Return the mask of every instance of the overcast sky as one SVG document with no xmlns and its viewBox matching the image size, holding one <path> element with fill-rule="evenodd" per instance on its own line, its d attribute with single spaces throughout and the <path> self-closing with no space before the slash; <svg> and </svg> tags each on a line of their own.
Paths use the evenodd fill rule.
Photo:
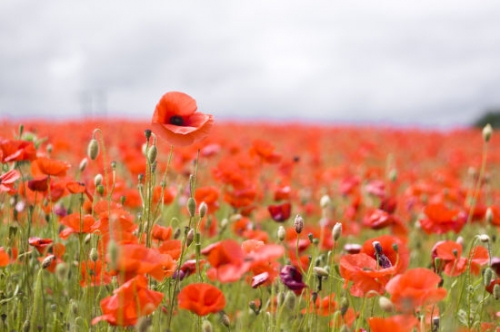
<svg viewBox="0 0 500 332">
<path fill-rule="evenodd" d="M 292 0 L 212 1 L 55 1 L 1 0 L 0 5 L 0 114 L 2 118 L 43 117 L 54 119 L 100 114 L 149 120 L 162 93 L 173 90 L 186 92 L 197 100 L 200 111 L 213 114 L 216 119 L 266 119 L 391 124 L 434 126 L 462 126 L 478 117 L 485 109 L 500 106 L 500 2 L 495 0 L 469 1 L 296 1 Z"/>
</svg>

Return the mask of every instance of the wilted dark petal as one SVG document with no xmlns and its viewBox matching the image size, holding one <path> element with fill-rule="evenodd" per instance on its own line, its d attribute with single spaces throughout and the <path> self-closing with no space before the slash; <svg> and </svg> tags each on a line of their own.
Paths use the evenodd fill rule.
<svg viewBox="0 0 500 332">
<path fill-rule="evenodd" d="M 306 288 L 308 286 L 302 282 L 302 276 L 300 272 L 294 266 L 290 265 L 286 265 L 281 269 L 280 274 L 280 278 L 284 285 L 297 294 L 301 293 L 302 289 Z"/>
<path fill-rule="evenodd" d="M 491 260 L 491 267 L 495 272 L 498 275 L 496 276 L 500 276 L 500 257 L 493 257 Z"/>
<path fill-rule="evenodd" d="M 268 280 L 269 276 L 269 274 L 268 272 L 264 272 L 262 273 L 257 275 L 252 278 L 252 288 L 256 288 L 261 285 Z"/>
</svg>

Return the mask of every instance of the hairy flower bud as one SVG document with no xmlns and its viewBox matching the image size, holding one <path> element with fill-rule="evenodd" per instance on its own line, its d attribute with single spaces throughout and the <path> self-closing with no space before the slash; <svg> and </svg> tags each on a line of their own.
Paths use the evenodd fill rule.
<svg viewBox="0 0 500 332">
<path fill-rule="evenodd" d="M 278 229 L 277 234 L 279 241 L 281 242 L 285 239 L 286 235 L 286 231 L 284 227 L 280 225 Z"/>
<path fill-rule="evenodd" d="M 200 218 L 204 218 L 204 217 L 207 213 L 208 209 L 208 205 L 204 202 L 202 202 L 199 206 L 198 211 Z"/>
<path fill-rule="evenodd" d="M 382 296 L 380 297 L 379 298 L 379 305 L 381 309 L 388 313 L 393 312 L 395 309 L 394 305 L 391 300 L 386 297 Z"/>
<path fill-rule="evenodd" d="M 150 164 L 152 164 L 156 161 L 157 155 L 158 150 L 157 149 L 156 145 L 152 145 L 148 150 L 147 155 L 148 160 Z"/>
<path fill-rule="evenodd" d="M 492 126 L 488 123 L 483 129 L 482 133 L 483 137 L 483 140 L 488 143 L 491 138 L 493 130 Z"/>
<path fill-rule="evenodd" d="M 88 145 L 87 152 L 88 157 L 92 160 L 96 160 L 99 154 L 99 146 L 97 140 L 93 138 L 94 139 L 91 139 Z"/>
<path fill-rule="evenodd" d="M 55 257 L 54 255 L 50 255 L 43 259 L 43 260 L 41 265 L 43 269 L 45 269 L 49 267 L 52 263 L 54 261 Z"/>
<path fill-rule="evenodd" d="M 303 218 L 299 215 L 297 215 L 294 221 L 295 230 L 297 234 L 299 234 L 301 233 L 304 226 L 304 222 Z"/>
<path fill-rule="evenodd" d="M 80 163 L 79 166 L 79 171 L 82 172 L 84 171 L 88 163 L 88 162 L 87 158 L 83 158 Z"/>
<path fill-rule="evenodd" d="M 334 241 L 337 241 L 340 237 L 342 233 L 342 223 L 338 222 L 334 225 L 334 226 L 332 230 L 332 237 Z"/>
<path fill-rule="evenodd" d="M 194 198 L 190 197 L 187 202 L 187 206 L 190 217 L 194 217 L 196 212 L 196 200 L 195 202 Z"/>
<path fill-rule="evenodd" d="M 96 248 L 91 248 L 89 255 L 89 258 L 94 262 L 96 262 L 98 260 L 99 256 L 98 252 Z"/>
<path fill-rule="evenodd" d="M 320 205 L 322 209 L 329 207 L 331 203 L 331 200 L 329 196 L 327 195 L 323 195 L 320 200 Z"/>
</svg>

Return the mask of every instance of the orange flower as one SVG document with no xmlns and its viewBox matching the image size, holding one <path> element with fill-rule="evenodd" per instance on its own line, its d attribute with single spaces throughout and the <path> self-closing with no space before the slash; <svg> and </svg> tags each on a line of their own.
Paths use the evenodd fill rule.
<svg viewBox="0 0 500 332">
<path fill-rule="evenodd" d="M 0 267 L 3 267 L 8 265 L 10 261 L 10 257 L 9 256 L 3 247 L 0 247 Z"/>
<path fill-rule="evenodd" d="M 187 146 L 206 137 L 209 133 L 213 125 L 213 119 L 212 115 L 205 114 L 196 112 L 197 108 L 196 101 L 185 93 L 179 92 L 169 92 L 163 95 L 156 107 L 152 120 L 153 128 L 156 134 L 174 146 Z"/>
<path fill-rule="evenodd" d="M 441 261 L 440 266 L 433 267 L 439 272 L 444 271 L 445 274 L 449 276 L 458 276 L 467 270 L 468 266 L 468 258 L 464 257 L 461 257 L 462 253 L 462 247 L 459 243 L 452 241 L 440 241 L 432 248 L 432 254 L 433 264 L 436 265 L 436 258 L 440 258 Z M 470 264 L 471 273 L 477 275 L 479 274 L 481 267 L 489 262 L 489 255 L 487 249 L 481 246 L 478 246 L 473 249 Z"/>
<path fill-rule="evenodd" d="M 418 326 L 418 320 L 416 317 L 408 315 L 399 315 L 386 318 L 378 317 L 372 317 L 368 319 L 369 326 L 372 332 L 383 332 L 387 331 L 402 332 L 408 332 L 412 331 L 414 327 Z"/>
<path fill-rule="evenodd" d="M 36 158 L 36 150 L 33 142 L 26 141 L 20 140 L 2 140 L 0 143 L 0 162 L 4 163 L 16 161 L 33 160 Z"/>
<path fill-rule="evenodd" d="M 42 175 L 46 175 L 62 177 L 66 176 L 66 171 L 71 167 L 68 163 L 58 160 L 51 159 L 43 157 L 41 157 L 32 162 L 31 167 L 32 172 L 34 176 Z"/>
<path fill-rule="evenodd" d="M 113 292 L 114 295 L 104 298 L 100 304 L 103 315 L 97 317 L 92 320 L 92 324 L 94 325 L 101 321 L 107 321 L 110 325 L 127 326 L 135 325 L 139 317 L 149 315 L 156 309 L 163 299 L 164 293 L 148 290 L 148 279 L 143 275 L 139 275 L 125 283 Z"/>
<path fill-rule="evenodd" d="M 432 304 L 440 301 L 445 298 L 447 293 L 446 289 L 440 288 L 437 287 L 441 280 L 440 276 L 430 270 L 423 268 L 417 268 L 406 271 L 403 275 L 398 275 L 393 278 L 387 283 L 386 288 L 387 292 L 391 295 L 391 300 L 395 305 L 397 309 L 403 312 L 410 312 L 419 307 L 425 304 Z"/>
<path fill-rule="evenodd" d="M 218 288 L 209 284 L 201 283 L 193 283 L 195 284 L 190 284 L 182 289 L 178 295 L 178 299 L 179 307 L 183 309 L 188 310 L 199 316 L 205 316 L 211 313 L 216 313 L 224 309 L 226 302 L 224 295 Z"/>
<path fill-rule="evenodd" d="M 63 239 L 67 239 L 71 234 L 88 233 L 92 233 L 92 227 L 96 221 L 95 220 L 92 215 L 88 214 L 86 215 L 82 215 L 78 212 L 65 216 L 61 219 L 60 223 L 68 227 L 61 231 L 59 236 Z"/>
</svg>

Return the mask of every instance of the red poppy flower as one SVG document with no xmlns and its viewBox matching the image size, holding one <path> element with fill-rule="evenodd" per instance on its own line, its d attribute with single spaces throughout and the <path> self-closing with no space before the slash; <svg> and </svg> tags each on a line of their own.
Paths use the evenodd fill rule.
<svg viewBox="0 0 500 332">
<path fill-rule="evenodd" d="M 115 275 L 115 274 L 127 280 L 139 274 L 148 274 L 157 280 L 160 281 L 166 277 L 171 276 L 174 272 L 176 265 L 171 256 L 167 254 L 161 254 L 156 249 L 148 248 L 139 244 L 125 244 L 120 247 L 118 260 L 116 268 L 111 274 Z"/>
<path fill-rule="evenodd" d="M 0 247 L 0 267 L 3 267 L 8 265 L 10 261 L 10 257 L 9 256 L 3 247 Z"/>
<path fill-rule="evenodd" d="M 77 212 L 68 215 L 61 219 L 60 223 L 68 227 L 61 231 L 59 236 L 63 239 L 67 239 L 71 234 L 76 234 L 83 233 L 87 234 L 92 232 L 92 227 L 95 222 L 95 220 L 92 215 L 87 214 L 82 216 L 79 212 Z"/>
<path fill-rule="evenodd" d="M 205 114 L 196 112 L 197 108 L 196 101 L 185 93 L 179 92 L 167 92 L 160 100 L 156 107 L 152 120 L 153 128 L 156 134 L 174 146 L 187 146 L 206 137 L 209 133 L 213 125 L 213 119 L 212 115 Z"/>
<path fill-rule="evenodd" d="M 43 157 L 41 157 L 31 162 L 31 168 L 32 174 L 36 176 L 41 175 L 47 175 L 60 177 L 64 177 L 66 175 L 66 171 L 71 167 L 68 163 L 58 160 L 51 159 Z"/>
<path fill-rule="evenodd" d="M 383 256 L 388 259 L 390 266 L 396 266 L 396 273 L 401 273 L 405 271 L 409 264 L 410 257 L 410 253 L 408 249 L 404 243 L 398 238 L 394 236 L 388 235 L 383 235 L 378 237 L 366 240 L 362 247 L 360 252 L 368 255 L 375 259 L 379 258 L 379 265 L 382 265 L 380 261 L 384 258 L 380 256 Z M 377 254 L 374 244 L 378 242 L 380 246 L 376 246 L 381 250 L 381 254 Z M 396 251 L 395 246 L 398 246 Z"/>
<path fill-rule="evenodd" d="M 15 170 L 11 170 L 1 175 L 0 176 L 0 193 L 5 192 L 10 194 L 14 194 L 16 191 L 14 188 L 15 181 L 20 178 L 20 174 L 19 171 Z"/>
<path fill-rule="evenodd" d="M 138 318 L 151 314 L 156 309 L 163 299 L 164 294 L 160 292 L 152 291 L 148 289 L 148 279 L 143 275 L 139 275 L 125 283 L 113 292 L 113 295 L 103 299 L 100 304 L 103 315 L 97 317 L 92 320 L 93 325 L 101 321 L 105 321 L 112 325 L 119 326 L 130 326 L 136 324 Z"/>
<path fill-rule="evenodd" d="M 42 255 L 46 254 L 45 253 L 52 244 L 53 240 L 49 238 L 41 239 L 43 238 L 34 237 L 30 237 L 28 243 L 32 246 Z"/>
<path fill-rule="evenodd" d="M 36 150 L 33 142 L 18 140 L 2 140 L 0 143 L 0 162 L 4 163 L 16 161 L 33 160 L 36 158 Z"/>
<path fill-rule="evenodd" d="M 379 317 L 372 317 L 368 318 L 369 325 L 372 332 L 384 332 L 388 331 L 395 332 L 407 332 L 412 331 L 414 327 L 417 327 L 419 322 L 417 318 L 413 316 L 409 315 L 399 315 L 385 318 Z"/>
<path fill-rule="evenodd" d="M 278 205 L 272 205 L 268 206 L 268 211 L 270 212 L 271 216 L 275 221 L 279 222 L 283 222 L 287 220 L 290 216 L 291 212 L 291 204 L 288 202 Z"/>
<path fill-rule="evenodd" d="M 219 208 L 219 189 L 215 187 L 211 186 L 209 187 L 203 187 L 196 189 L 195 196 L 196 203 L 197 202 L 205 202 L 207 205 L 208 209 L 208 213 L 211 214 L 215 213 Z"/>
<path fill-rule="evenodd" d="M 244 261 L 244 253 L 240 246 L 236 241 L 227 239 L 210 245 L 202 250 L 200 254 L 207 255 L 208 263 L 214 268 L 207 272 L 221 282 L 233 282 L 237 281 L 248 271 L 249 263 Z"/>
<path fill-rule="evenodd" d="M 81 277 L 80 284 L 82 287 L 93 286 L 107 285 L 111 282 L 112 278 L 107 272 L 104 264 L 101 260 L 93 261 L 90 260 L 81 262 Z"/>
<path fill-rule="evenodd" d="M 445 298 L 447 293 L 446 289 L 437 287 L 441 280 L 440 276 L 430 270 L 423 268 L 417 268 L 406 271 L 404 274 L 398 275 L 393 278 L 387 283 L 386 288 L 387 292 L 391 295 L 391 300 L 395 305 L 397 309 L 403 312 L 410 312 L 423 305 L 428 304 L 433 304 L 438 302 Z"/>
<path fill-rule="evenodd" d="M 453 208 L 449 208 L 442 202 L 440 203 L 430 204 L 425 207 L 424 212 L 427 218 L 422 218 L 420 221 L 421 228 L 428 234 L 443 234 L 453 230 L 456 234 L 460 231 L 466 223 L 467 215 L 459 210 Z"/>
<path fill-rule="evenodd" d="M 226 302 L 224 295 L 218 288 L 209 284 L 201 283 L 196 283 L 188 285 L 181 290 L 178 295 L 178 304 L 181 309 L 188 310 L 199 316 L 205 316 L 211 313 L 217 313 L 224 309 Z"/>
<path fill-rule="evenodd" d="M 445 274 L 449 276 L 458 276 L 467 270 L 469 258 L 465 257 L 462 257 L 462 247 L 459 243 L 452 241 L 440 241 L 432 248 L 432 254 L 433 264 L 435 265 L 436 258 L 440 258 L 441 261 L 440 266 L 434 266 L 435 269 L 438 272 L 444 271 Z M 477 275 L 480 271 L 480 267 L 488 263 L 489 261 L 489 255 L 487 249 L 481 246 L 478 246 L 473 249 L 470 264 L 471 273 Z"/>
<path fill-rule="evenodd" d="M 363 297 L 372 291 L 383 295 L 385 286 L 389 280 L 396 272 L 396 267 L 394 266 L 383 268 L 376 259 L 363 253 L 359 254 L 355 254 L 342 256 L 340 262 L 340 275 L 345 279 L 344 288 L 347 288 L 350 281 L 354 282 L 349 289 L 349 290 L 352 295 L 358 297 Z"/>
</svg>

